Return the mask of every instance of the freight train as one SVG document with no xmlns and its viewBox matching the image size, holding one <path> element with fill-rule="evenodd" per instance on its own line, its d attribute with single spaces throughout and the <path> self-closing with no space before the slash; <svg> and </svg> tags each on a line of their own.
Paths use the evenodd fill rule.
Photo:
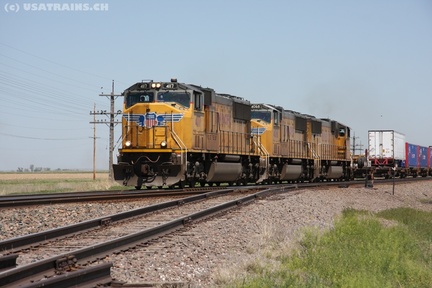
<svg viewBox="0 0 432 288">
<path fill-rule="evenodd" d="M 361 177 L 372 172 L 374 176 L 387 178 L 394 177 L 404 178 L 408 176 L 415 177 L 421 176 L 423 177 L 432 176 L 432 146 L 427 147 L 406 142 L 405 135 L 393 130 L 368 130 L 368 148 L 364 156 L 358 158 L 357 165 L 353 171 L 353 175 Z"/>
<path fill-rule="evenodd" d="M 343 180 L 351 178 L 350 127 L 330 119 L 321 119 L 289 110 L 279 106 L 265 103 L 253 103 L 243 98 L 227 94 L 218 93 L 213 89 L 191 84 L 180 83 L 174 78 L 169 82 L 138 82 L 126 89 L 122 94 L 124 98 L 122 124 L 122 142 L 118 157 L 118 163 L 113 165 L 114 179 L 124 185 L 134 186 L 138 189 L 156 186 L 179 187 L 201 185 L 219 185 L 223 183 L 242 185 L 249 183 L 266 184 L 288 181 L 298 181 Z"/>
</svg>

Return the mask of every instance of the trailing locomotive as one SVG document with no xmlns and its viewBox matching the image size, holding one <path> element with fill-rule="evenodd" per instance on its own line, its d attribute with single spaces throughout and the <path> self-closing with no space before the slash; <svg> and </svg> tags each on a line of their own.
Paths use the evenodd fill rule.
<svg viewBox="0 0 432 288">
<path fill-rule="evenodd" d="M 303 180 L 314 181 L 326 179 L 350 179 L 350 160 L 349 147 L 350 131 L 349 127 L 328 119 L 318 119 L 312 116 L 284 109 L 276 106 L 263 104 L 253 104 L 252 109 L 252 133 L 264 157 L 265 163 L 261 165 L 267 173 L 256 182 L 275 182 L 287 180 Z"/>
<path fill-rule="evenodd" d="M 190 84 L 179 83 L 174 79 L 169 82 L 139 82 L 123 91 L 124 101 L 122 124 L 122 146 L 119 150 L 118 163 L 113 166 L 115 180 L 125 185 L 134 186 L 139 190 L 144 186 L 189 186 L 226 183 L 237 184 L 330 179 L 346 179 L 350 178 L 349 127 L 328 119 L 319 119 L 271 105 L 263 104 L 252 104 L 241 97 L 217 93 L 212 89 Z"/>
</svg>

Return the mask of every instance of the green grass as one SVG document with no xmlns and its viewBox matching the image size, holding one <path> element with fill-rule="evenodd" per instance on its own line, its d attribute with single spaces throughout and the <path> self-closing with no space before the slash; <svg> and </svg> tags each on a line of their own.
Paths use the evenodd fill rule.
<svg viewBox="0 0 432 288">
<path fill-rule="evenodd" d="M 91 173 L 33 173 L 29 174 L 19 173 L 18 174 L 2 175 L 4 179 L 0 179 L 0 195 L 28 194 L 43 193 L 73 192 L 78 191 L 112 190 L 130 189 L 130 187 L 121 186 L 117 183 L 108 179 L 108 174 L 100 173 L 94 181 Z"/>
<path fill-rule="evenodd" d="M 248 276 L 236 282 L 233 287 L 432 287 L 432 213 L 419 211 L 407 208 L 402 208 L 384 211 L 375 215 L 364 211 L 345 210 L 341 218 L 335 222 L 335 228 L 322 234 L 315 231 L 306 232 L 300 243 L 300 247 L 290 255 L 280 255 L 277 260 L 281 262 L 277 269 L 266 267 L 249 271 Z"/>
</svg>

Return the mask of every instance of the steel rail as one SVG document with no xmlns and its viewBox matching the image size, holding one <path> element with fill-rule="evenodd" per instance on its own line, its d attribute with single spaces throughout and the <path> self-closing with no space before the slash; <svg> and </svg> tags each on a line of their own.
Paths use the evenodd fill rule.
<svg viewBox="0 0 432 288">
<path fill-rule="evenodd" d="M 37 288 L 42 287 L 46 288 L 73 287 L 103 287 L 108 285 L 112 283 L 112 278 L 110 274 L 112 263 L 105 263 L 97 266 L 81 268 L 75 271 L 69 272 L 65 272 L 61 274 L 42 281 L 29 284 L 24 282 L 25 287 L 20 284 L 22 283 L 14 283 L 14 285 L 9 287 L 14 287 Z"/>
<path fill-rule="evenodd" d="M 202 200 L 207 198 L 225 194 L 235 191 L 232 189 L 225 189 L 196 195 L 176 200 L 169 201 L 139 208 L 128 211 L 110 215 L 86 221 L 41 232 L 18 237 L 0 241 L 0 251 L 23 249 L 29 247 L 36 246 L 43 242 L 54 239 L 62 238 L 72 234 L 104 226 L 130 218 L 155 212 L 163 209 L 170 208 L 182 205 L 186 203 L 190 203 Z"/>
<path fill-rule="evenodd" d="M 0 256 L 0 272 L 4 270 L 10 269 L 16 266 L 16 260 L 18 256 L 17 254 L 9 254 L 11 255 Z"/>
<path fill-rule="evenodd" d="M 91 201 L 116 200 L 151 197 L 174 196 L 181 196 L 206 192 L 211 190 L 215 190 L 215 188 L 207 187 L 202 188 L 198 187 L 197 188 L 168 190 L 156 190 L 152 191 L 147 190 L 139 191 L 134 190 L 126 191 L 103 191 L 85 192 L 63 193 L 48 194 L 26 195 L 14 195 L 0 196 L 0 208 L 8 208 L 24 206 L 39 205 L 58 203 L 85 202 Z"/>
<path fill-rule="evenodd" d="M 107 256 L 109 253 L 125 251 L 142 243 L 155 239 L 173 231 L 180 229 L 192 222 L 204 219 L 222 212 L 252 201 L 258 198 L 267 196 L 271 194 L 283 192 L 286 190 L 294 189 L 298 186 L 294 185 L 264 190 L 245 197 L 234 200 L 178 218 L 169 222 L 135 233 L 102 243 L 73 251 L 37 262 L 16 268 L 0 273 L 0 285 L 11 285 L 22 279 L 27 282 L 35 276 L 40 277 L 44 277 L 55 274 L 56 270 L 71 266 L 80 265 L 86 265 L 98 258 Z"/>
</svg>

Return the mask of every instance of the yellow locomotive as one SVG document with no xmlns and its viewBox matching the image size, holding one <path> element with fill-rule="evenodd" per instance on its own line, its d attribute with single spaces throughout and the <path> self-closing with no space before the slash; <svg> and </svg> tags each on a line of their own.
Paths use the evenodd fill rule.
<svg viewBox="0 0 432 288">
<path fill-rule="evenodd" d="M 351 174 L 350 165 L 349 141 L 350 128 L 335 121 L 327 119 L 318 119 L 312 116 L 284 109 L 276 106 L 264 104 L 253 104 L 251 125 L 254 138 L 254 143 L 262 156 L 260 162 L 261 174 L 257 182 L 278 182 L 288 180 L 301 180 L 344 179 L 349 179 Z"/>
<path fill-rule="evenodd" d="M 179 83 L 174 79 L 169 82 L 139 82 L 123 91 L 124 101 L 122 124 L 122 146 L 119 150 L 118 163 L 114 165 L 114 178 L 120 183 L 138 188 L 157 186 L 189 186 L 226 183 L 232 184 L 261 183 L 268 183 L 289 180 L 309 180 L 325 178 L 340 179 L 349 177 L 349 128 L 335 121 L 321 120 L 271 105 L 259 104 L 252 105 L 245 99 L 227 94 L 218 94 L 212 89 L 190 84 Z"/>
</svg>

